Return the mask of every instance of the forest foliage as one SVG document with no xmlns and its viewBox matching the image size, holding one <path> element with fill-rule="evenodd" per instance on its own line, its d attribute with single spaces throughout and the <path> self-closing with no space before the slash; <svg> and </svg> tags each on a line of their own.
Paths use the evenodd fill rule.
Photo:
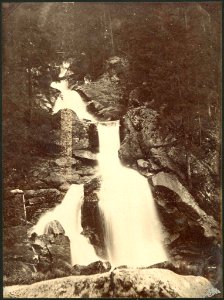
<svg viewBox="0 0 224 300">
<path fill-rule="evenodd" d="M 41 92 L 47 99 L 51 98 L 53 92 L 49 85 L 57 74 L 56 64 L 72 57 L 71 68 L 75 75 L 75 80 L 80 81 L 88 74 L 94 83 L 105 71 L 105 67 L 108 59 L 115 56 L 124 58 L 128 61 L 129 67 L 122 76 L 123 103 L 128 108 L 131 91 L 138 89 L 143 101 L 139 105 L 152 101 L 157 109 L 162 108 L 160 124 L 164 129 L 164 133 L 175 132 L 180 142 L 186 146 L 186 150 L 201 158 L 208 156 L 212 160 L 214 151 L 218 151 L 220 142 L 221 112 L 220 98 L 221 82 L 221 3 L 215 3 L 83 3 L 79 2 L 69 3 L 12 3 L 3 10 L 3 122 L 4 154 L 6 173 L 19 169 L 22 175 L 35 155 L 40 155 L 40 150 L 37 146 L 38 136 L 48 138 L 49 113 L 36 103 L 37 94 Z"/>
</svg>

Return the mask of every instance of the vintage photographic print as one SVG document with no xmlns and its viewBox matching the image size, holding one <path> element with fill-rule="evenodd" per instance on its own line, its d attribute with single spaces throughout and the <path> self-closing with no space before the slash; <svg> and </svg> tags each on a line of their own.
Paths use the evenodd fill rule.
<svg viewBox="0 0 224 300">
<path fill-rule="evenodd" d="M 3 298 L 223 298 L 222 260 L 221 173 L 221 36 L 222 32 L 221 19 L 222 1 L 194 2 L 6 2 L 2 3 L 2 52 L 3 163 Z"/>
</svg>

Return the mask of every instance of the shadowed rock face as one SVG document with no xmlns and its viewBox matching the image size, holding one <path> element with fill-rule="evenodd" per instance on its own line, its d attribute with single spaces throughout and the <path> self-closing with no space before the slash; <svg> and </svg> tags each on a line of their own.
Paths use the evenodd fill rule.
<svg viewBox="0 0 224 300">
<path fill-rule="evenodd" d="M 103 222 L 98 203 L 99 201 L 98 194 L 97 194 L 100 188 L 100 178 L 95 178 L 88 182 L 84 186 L 84 201 L 82 207 L 82 217 L 81 224 L 83 228 L 82 234 L 88 237 L 90 241 L 94 247 L 96 252 L 99 257 L 106 258 L 106 252 L 104 242 L 103 226 Z"/>
<path fill-rule="evenodd" d="M 92 276 L 75 276 L 41 282 L 27 286 L 13 286 L 4 288 L 4 297 L 29 298 L 37 297 L 38 298 L 44 297 L 45 298 L 72 298 L 76 297 L 83 298 L 123 297 L 142 298 L 202 298 L 212 296 L 220 293 L 219 290 L 215 289 L 208 280 L 202 277 L 188 276 L 179 275 L 169 270 L 155 269 L 119 269 L 111 272 L 112 273 L 99 274 Z"/>
<path fill-rule="evenodd" d="M 111 264 L 108 262 L 96 261 L 86 266 L 78 265 L 73 266 L 73 269 L 72 274 L 75 275 L 91 275 L 95 274 L 108 272 L 111 268 Z"/>
<path fill-rule="evenodd" d="M 220 230 L 218 224 L 213 217 L 206 214 L 199 206 L 195 200 L 183 185 L 180 183 L 175 175 L 166 173 L 164 172 L 160 172 L 153 176 L 152 177 L 152 181 L 155 186 L 163 186 L 173 191 L 180 197 L 180 201 L 176 203 L 176 207 L 181 211 L 184 211 L 186 216 L 201 227 L 203 229 L 205 237 L 212 237 L 216 239 L 220 236 Z"/>
<path fill-rule="evenodd" d="M 54 220 L 50 222 L 46 225 L 45 230 L 45 234 L 51 234 L 56 235 L 63 234 L 61 235 L 65 234 L 64 228 L 62 226 L 57 220 Z"/>
</svg>

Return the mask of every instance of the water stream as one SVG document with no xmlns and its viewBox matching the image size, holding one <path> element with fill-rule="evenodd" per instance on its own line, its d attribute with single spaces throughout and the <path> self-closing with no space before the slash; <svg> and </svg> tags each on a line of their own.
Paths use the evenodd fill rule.
<svg viewBox="0 0 224 300">
<path fill-rule="evenodd" d="M 61 91 L 61 93 L 58 98 L 57 98 L 53 108 L 53 114 L 57 113 L 60 110 L 65 108 L 70 109 L 76 113 L 79 119 L 85 119 L 93 121 L 97 120 L 88 112 L 86 108 L 86 104 L 83 100 L 82 98 L 77 91 L 71 90 L 68 88 L 68 84 L 67 80 L 62 80 L 59 82 L 52 82 L 50 86 Z"/>
<path fill-rule="evenodd" d="M 120 147 L 119 128 L 119 121 L 107 122 L 98 125 L 98 132 L 99 136 L 100 152 L 98 156 L 99 165 L 102 177 L 102 186 L 99 194 L 100 200 L 99 204 L 105 221 L 105 240 L 109 261 L 115 266 L 121 265 L 136 266 L 147 266 L 167 260 L 167 257 L 162 245 L 162 241 L 160 224 L 149 185 L 146 178 L 140 175 L 137 171 L 123 166 L 120 162 L 118 155 L 118 151 Z"/>
<path fill-rule="evenodd" d="M 81 234 L 82 230 L 81 223 L 81 206 L 83 202 L 84 194 L 83 185 L 72 184 L 66 194 L 61 204 L 60 204 L 54 209 L 41 216 L 37 224 L 33 227 L 32 231 L 37 233 L 39 236 L 46 233 L 47 226 L 51 221 L 55 220 L 59 221 L 65 231 L 65 235 L 69 238 L 70 242 L 71 260 L 72 265 L 78 264 L 82 265 L 86 265 L 95 261 L 99 260 L 99 257 L 95 254 L 95 250 L 86 237 Z"/>
<path fill-rule="evenodd" d="M 108 258 L 113 266 L 123 265 L 134 266 L 147 266 L 167 260 L 167 256 L 161 241 L 161 233 L 160 222 L 158 217 L 149 185 L 146 178 L 142 176 L 136 171 L 123 166 L 120 162 L 118 155 L 118 151 L 120 147 L 119 128 L 119 121 L 101 122 L 97 123 L 95 118 L 87 112 L 85 103 L 77 92 L 68 89 L 68 84 L 66 80 L 62 80 L 59 82 L 52 82 L 51 87 L 55 88 L 61 91 L 61 95 L 56 101 L 53 111 L 55 113 L 61 109 L 67 108 L 73 110 L 80 119 L 86 119 L 96 122 L 98 130 L 100 149 L 98 159 L 102 181 L 101 188 L 99 194 L 99 204 L 104 224 L 105 242 Z M 96 254 L 93 247 L 84 236 L 80 234 L 82 230 L 81 225 L 81 207 L 83 199 L 83 185 L 76 185 L 72 184 L 61 204 L 52 211 L 42 216 L 33 230 L 40 235 L 44 233 L 47 224 L 53 220 L 58 220 L 61 224 L 70 240 L 72 264 L 81 264 L 86 265 L 99 259 Z M 61 74 L 66 71 L 62 68 Z"/>
</svg>

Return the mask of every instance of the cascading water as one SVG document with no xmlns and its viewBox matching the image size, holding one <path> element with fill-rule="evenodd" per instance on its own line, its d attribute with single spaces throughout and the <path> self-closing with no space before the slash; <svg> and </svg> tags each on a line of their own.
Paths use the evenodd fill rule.
<svg viewBox="0 0 224 300">
<path fill-rule="evenodd" d="M 83 185 L 72 184 L 70 187 L 61 204 L 56 207 L 53 211 L 48 212 L 41 217 L 36 225 L 33 227 L 32 232 L 35 232 L 39 235 L 44 234 L 48 223 L 55 220 L 59 221 L 65 231 L 65 234 L 69 237 L 71 253 L 71 263 L 85 265 L 93 262 L 99 260 L 99 258 L 95 253 L 93 246 L 88 242 L 87 238 L 82 235 L 81 218 L 81 207 L 84 195 Z M 75 91 L 69 90 L 67 80 L 61 80 L 58 82 L 52 82 L 50 86 L 61 91 L 61 95 L 57 99 L 53 108 L 53 113 L 57 112 L 61 109 L 70 109 L 74 111 L 80 119 L 95 120 L 93 116 L 88 113 L 86 109 L 86 105 L 79 94 Z M 70 63 L 63 63 L 59 77 L 64 76 Z"/>
<path fill-rule="evenodd" d="M 81 206 L 83 201 L 84 193 L 83 189 L 83 185 L 72 184 L 66 194 L 61 204 L 60 204 L 54 209 L 41 216 L 37 224 L 33 227 L 32 232 L 35 232 L 39 235 L 45 234 L 48 223 L 55 220 L 59 221 L 65 231 L 65 235 L 67 235 L 70 241 L 71 259 L 72 265 L 78 264 L 85 265 L 93 262 L 99 260 L 98 256 L 96 255 L 93 247 L 88 241 L 86 237 L 81 234 L 82 229 L 81 224 Z"/>
<path fill-rule="evenodd" d="M 123 166 L 118 157 L 118 151 L 120 147 L 119 128 L 119 121 L 106 122 L 97 123 L 94 117 L 87 112 L 85 103 L 77 92 L 69 90 L 67 80 L 62 80 L 59 82 L 52 82 L 51 87 L 55 88 L 61 91 L 61 96 L 58 97 L 53 108 L 53 113 L 65 108 L 73 110 L 80 119 L 86 119 L 96 122 L 98 129 L 100 152 L 98 155 L 99 166 L 102 177 L 102 183 L 99 195 L 100 200 L 99 204 L 104 221 L 105 227 L 105 244 L 107 249 L 108 259 L 113 266 L 124 265 L 136 267 L 147 266 L 167 260 L 167 255 L 162 245 L 160 223 L 157 214 L 150 188 L 146 179 L 136 171 Z M 85 265 L 95 261 L 99 260 L 92 245 L 88 243 L 87 239 L 79 233 L 82 231 L 81 224 L 81 206 L 83 199 L 83 185 L 71 185 L 62 203 L 52 211 L 47 213 L 41 217 L 33 231 L 40 235 L 44 233 L 46 226 L 50 221 L 57 220 L 60 222 L 70 240 L 72 264 L 81 264 Z M 63 77 L 66 71 L 66 64 L 62 68 L 59 77 Z"/>
<path fill-rule="evenodd" d="M 77 115 L 79 119 L 85 119 L 93 121 L 96 121 L 94 117 L 89 113 L 88 112 L 86 108 L 86 104 L 83 100 L 79 93 L 75 91 L 68 88 L 68 81 L 66 80 L 59 80 L 61 81 L 51 83 L 51 87 L 59 90 L 61 93 L 58 98 L 57 98 L 53 108 L 53 114 L 57 113 L 59 110 L 64 109 L 70 109 L 74 111 Z M 63 77 L 65 74 L 65 70 L 66 70 L 62 65 L 61 69 L 61 73 L 60 71 L 59 77 Z M 65 65 L 68 67 L 69 65 L 70 64 Z"/>
<path fill-rule="evenodd" d="M 102 176 L 102 185 L 99 193 L 100 203 L 99 201 L 100 208 L 104 217 L 105 229 L 105 242 L 109 261 L 115 266 L 122 265 L 135 266 L 147 266 L 167 260 L 167 257 L 161 241 L 161 232 L 160 225 L 150 188 L 146 178 L 142 176 L 136 171 L 123 166 L 121 164 L 118 157 L 118 151 L 120 146 L 119 131 L 119 121 L 99 123 L 98 128 L 100 151 L 98 156 L 99 164 Z"/>
</svg>

